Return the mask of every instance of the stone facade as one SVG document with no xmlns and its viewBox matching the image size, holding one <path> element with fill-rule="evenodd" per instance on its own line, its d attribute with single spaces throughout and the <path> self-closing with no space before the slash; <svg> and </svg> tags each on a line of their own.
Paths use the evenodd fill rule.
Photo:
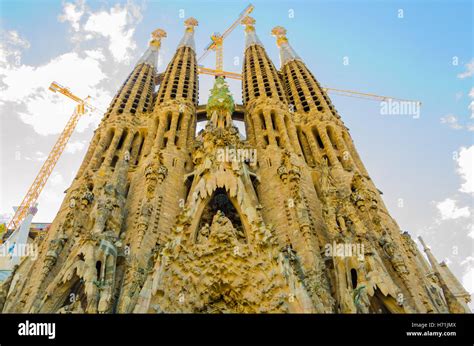
<svg viewBox="0 0 474 346">
<path fill-rule="evenodd" d="M 245 27 L 245 55 L 242 76 L 243 105 L 235 105 L 225 79 L 217 76 L 205 110 L 198 106 L 198 74 L 193 34 L 198 22 L 192 18 L 185 21 L 185 33 L 164 73 L 157 75 L 156 62 L 165 31 L 159 29 L 153 32 L 150 46 L 117 93 L 96 132 L 83 162 L 45 239 L 35 239 L 40 251 L 37 259 L 24 258 L 0 288 L 0 312 L 113 313 L 152 313 L 165 312 L 209 313 L 224 312 L 250 313 L 267 312 L 348 313 L 468 313 L 469 296 L 444 263 L 438 263 L 425 245 L 429 264 L 407 232 L 402 233 L 388 212 L 357 152 L 348 130 L 324 90 L 289 44 L 284 27 L 275 27 L 272 31 L 280 50 L 281 69 L 275 67 L 256 34 L 253 19 L 247 16 L 242 22 Z M 247 136 L 244 140 L 231 120 L 243 113 Z M 196 122 L 205 113 L 207 124 L 196 136 Z"/>
</svg>

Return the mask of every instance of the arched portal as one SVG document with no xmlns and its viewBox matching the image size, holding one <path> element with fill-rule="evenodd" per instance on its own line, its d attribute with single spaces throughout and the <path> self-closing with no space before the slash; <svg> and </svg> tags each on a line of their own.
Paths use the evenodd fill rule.
<svg viewBox="0 0 474 346">
<path fill-rule="evenodd" d="M 203 235 L 199 234 L 200 230 L 206 229 L 206 225 L 210 226 L 212 224 L 214 216 L 220 211 L 230 220 L 233 226 L 236 231 L 236 235 L 239 241 L 245 242 L 247 241 L 245 233 L 245 229 L 238 211 L 233 204 L 224 188 L 218 188 L 214 191 L 212 196 L 204 207 L 195 233 L 194 239 L 197 243 Z"/>
</svg>

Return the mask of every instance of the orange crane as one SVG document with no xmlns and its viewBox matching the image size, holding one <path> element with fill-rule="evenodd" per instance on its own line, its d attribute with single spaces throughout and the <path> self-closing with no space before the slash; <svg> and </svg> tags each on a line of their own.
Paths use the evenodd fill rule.
<svg viewBox="0 0 474 346">
<path fill-rule="evenodd" d="M 85 114 L 86 108 L 93 111 L 97 109 L 88 103 L 88 96 L 86 99 L 82 99 L 70 92 L 68 88 L 64 87 L 54 81 L 50 86 L 49 90 L 63 94 L 78 103 L 72 115 L 40 170 L 34 181 L 28 190 L 20 205 L 15 212 L 13 217 L 7 226 L 7 230 L 14 231 L 19 227 L 27 215 L 30 208 L 35 206 L 37 200 L 40 194 L 52 172 L 57 162 L 64 150 L 81 116 Z"/>
</svg>

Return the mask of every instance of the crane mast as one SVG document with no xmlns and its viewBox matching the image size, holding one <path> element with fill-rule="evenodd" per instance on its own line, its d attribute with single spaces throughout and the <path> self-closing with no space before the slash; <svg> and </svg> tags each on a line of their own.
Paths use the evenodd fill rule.
<svg viewBox="0 0 474 346">
<path fill-rule="evenodd" d="M 28 210 L 35 205 L 40 194 L 65 148 L 81 116 L 85 114 L 86 107 L 90 109 L 96 109 L 87 103 L 87 97 L 85 100 L 80 98 L 72 93 L 66 88 L 55 82 L 53 82 L 48 89 L 54 92 L 59 92 L 64 95 L 77 102 L 77 104 L 73 113 L 59 137 L 41 168 L 34 181 L 29 188 L 19 207 L 17 209 L 13 217 L 7 226 L 7 230 L 16 230 L 28 214 Z"/>
<path fill-rule="evenodd" d="M 226 37 L 232 32 L 242 19 L 253 11 L 254 7 L 251 3 L 240 13 L 238 18 L 226 29 L 222 35 L 217 32 L 211 35 L 211 42 L 206 46 L 205 51 L 199 58 L 198 62 L 202 61 L 209 53 L 212 50 L 214 50 L 216 55 L 216 62 L 215 75 L 224 75 L 223 66 L 223 42 Z M 203 70 L 208 72 L 212 69 L 207 69 L 200 66 L 199 71 L 200 73 L 209 74 L 211 73 L 201 72 Z M 226 77 L 228 72 L 225 72 Z"/>
</svg>

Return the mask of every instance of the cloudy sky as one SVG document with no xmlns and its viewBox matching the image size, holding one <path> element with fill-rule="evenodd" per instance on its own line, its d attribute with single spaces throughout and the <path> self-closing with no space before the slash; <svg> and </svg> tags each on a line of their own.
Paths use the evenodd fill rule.
<svg viewBox="0 0 474 346">
<path fill-rule="evenodd" d="M 393 216 L 403 230 L 423 237 L 439 260 L 445 260 L 470 292 L 474 292 L 474 206 L 473 202 L 474 188 L 474 116 L 472 2 L 468 0 L 424 1 L 335 1 L 253 1 L 257 32 L 274 62 L 279 67 L 278 52 L 270 32 L 275 25 L 287 27 L 290 43 L 324 86 L 422 101 L 421 116 L 384 114 L 379 102 L 333 95 L 333 102 L 349 128 L 361 156 Z M 113 95 L 147 46 L 150 32 L 161 27 L 168 32 L 160 54 L 159 69 L 163 71 L 173 54 L 183 31 L 183 20 L 190 16 L 197 18 L 196 45 L 199 55 L 207 44 L 211 33 L 224 30 L 248 3 L 240 1 L 96 1 L 0 0 L 0 214 L 5 221 L 11 216 L 12 206 L 20 202 L 73 111 L 74 102 L 47 90 L 52 80 L 66 86 L 81 97 L 91 96 L 92 104 L 105 111 Z M 65 190 L 71 182 L 81 162 L 101 115 L 97 112 L 83 117 L 39 199 L 39 211 L 35 218 L 36 222 L 50 222 L 57 211 Z M 244 42 L 243 30 L 239 25 L 225 42 L 225 70 L 240 72 Z M 205 103 L 212 80 L 210 76 L 200 76 L 200 103 Z M 230 81 L 237 102 L 241 101 L 240 82 Z M 211 68 L 214 62 L 212 53 L 203 63 Z"/>
</svg>

